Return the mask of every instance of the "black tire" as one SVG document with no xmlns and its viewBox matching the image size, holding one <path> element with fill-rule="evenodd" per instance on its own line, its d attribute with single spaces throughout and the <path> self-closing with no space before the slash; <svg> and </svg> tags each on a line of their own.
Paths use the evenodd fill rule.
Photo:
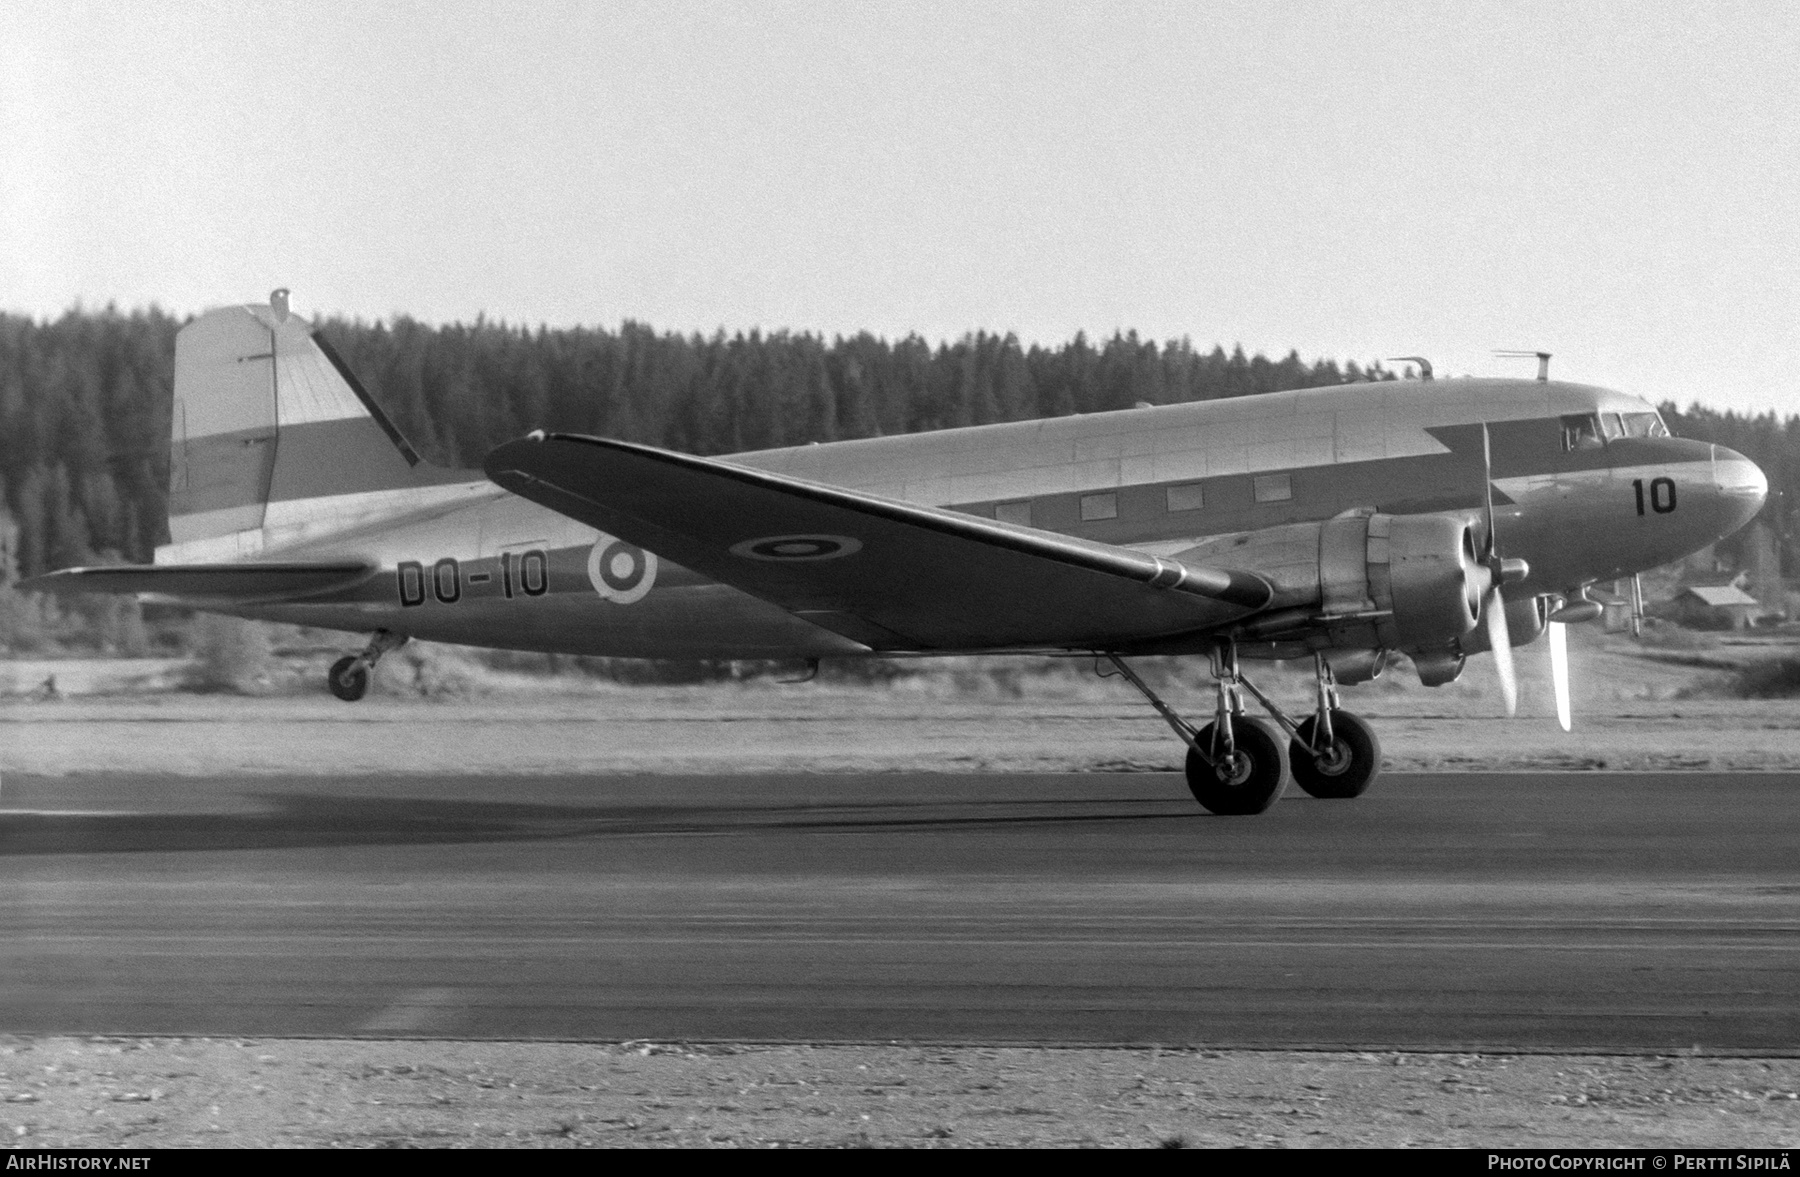
<svg viewBox="0 0 1800 1177">
<path fill-rule="evenodd" d="M 1379 774 L 1381 758 L 1380 745 L 1374 729 L 1362 718 L 1346 711 L 1334 709 L 1331 713 L 1333 749 L 1323 758 L 1312 751 L 1312 742 L 1317 716 L 1309 717 L 1299 725 L 1297 738 L 1291 742 L 1289 750 L 1290 764 L 1295 782 L 1312 797 L 1324 799 L 1347 799 L 1362 795 Z"/>
<path fill-rule="evenodd" d="M 345 656 L 333 664 L 328 673 L 327 683 L 332 695 L 347 702 L 355 702 L 364 696 L 368 688 L 370 676 L 369 668 L 356 656 Z"/>
<path fill-rule="evenodd" d="M 1186 775 L 1191 792 L 1202 807 L 1217 815 L 1254 815 L 1266 811 L 1280 795 L 1285 769 L 1280 742 L 1275 733 L 1260 721 L 1243 717 L 1233 719 L 1234 753 L 1231 765 L 1210 766 L 1190 748 L 1186 764 Z M 1198 732 L 1197 743 L 1210 752 L 1213 748 L 1216 724 L 1212 724 Z"/>
</svg>

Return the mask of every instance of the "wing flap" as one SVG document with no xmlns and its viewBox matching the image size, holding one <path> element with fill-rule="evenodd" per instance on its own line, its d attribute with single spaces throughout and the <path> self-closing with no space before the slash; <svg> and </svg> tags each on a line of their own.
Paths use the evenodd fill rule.
<svg viewBox="0 0 1800 1177">
<path fill-rule="evenodd" d="M 310 563 L 247 563 L 96 567 L 65 569 L 26 580 L 18 586 L 21 590 L 62 594 L 93 593 L 135 594 L 142 593 L 216 602 L 263 602 L 310 597 L 353 586 L 375 573 L 373 564 L 341 561 Z"/>
<path fill-rule="evenodd" d="M 484 463 L 489 477 L 510 491 L 838 631 L 885 649 L 1087 648 L 1222 625 L 1262 608 L 1272 595 L 1268 584 L 1252 574 L 1189 566 L 1149 554 L 640 445 L 580 436 L 539 434 L 496 448 Z"/>
</svg>

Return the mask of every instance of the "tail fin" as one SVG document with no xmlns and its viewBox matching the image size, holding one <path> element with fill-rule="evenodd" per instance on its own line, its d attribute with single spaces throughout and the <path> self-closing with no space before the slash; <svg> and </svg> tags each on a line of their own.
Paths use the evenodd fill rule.
<svg viewBox="0 0 1800 1177">
<path fill-rule="evenodd" d="M 268 305 L 244 305 L 211 310 L 183 328 L 177 335 L 171 437 L 169 527 L 175 546 L 239 535 L 244 554 L 261 548 L 261 529 L 306 501 L 450 481 L 445 472 L 422 466 L 418 455 L 309 323 L 288 311 L 286 290 L 277 290 Z"/>
</svg>

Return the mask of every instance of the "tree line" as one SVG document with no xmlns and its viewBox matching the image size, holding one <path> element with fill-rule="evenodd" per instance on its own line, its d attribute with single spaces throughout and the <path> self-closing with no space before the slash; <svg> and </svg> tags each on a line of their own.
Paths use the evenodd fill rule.
<svg viewBox="0 0 1800 1177">
<path fill-rule="evenodd" d="M 892 340 L 866 334 L 828 339 L 806 332 L 679 334 L 628 321 L 619 327 L 529 328 L 491 321 L 433 326 L 403 316 L 388 322 L 330 319 L 321 324 L 327 338 L 423 454 L 446 465 L 475 466 L 491 446 L 537 428 L 595 434 L 708 454 L 1206 399 L 1396 377 L 1381 365 L 1247 354 L 1242 347 L 1197 348 L 1187 339 L 1157 342 L 1127 331 L 1097 342 L 1081 335 L 1059 346 L 1023 345 L 1015 336 L 979 332 L 937 345 L 915 336 Z M 16 533 L 9 545 L 16 576 L 99 560 L 147 561 L 166 533 L 167 452 L 175 333 L 185 320 L 156 309 L 129 312 L 73 310 L 51 321 L 0 313 L 0 492 Z M 1675 432 L 1728 445 L 1759 461 L 1779 492 L 1800 479 L 1800 418 L 1663 407 Z M 1772 493 L 1767 515 L 1778 534 L 1789 498 Z"/>
</svg>

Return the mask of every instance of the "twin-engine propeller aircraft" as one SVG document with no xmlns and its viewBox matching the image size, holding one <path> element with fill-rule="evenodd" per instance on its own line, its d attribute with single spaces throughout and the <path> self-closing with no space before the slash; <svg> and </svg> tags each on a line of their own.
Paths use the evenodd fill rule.
<svg viewBox="0 0 1800 1177">
<path fill-rule="evenodd" d="M 614 440 L 539 432 L 493 449 L 479 472 L 424 463 L 329 346 L 277 291 L 269 303 L 213 310 L 184 327 L 176 341 L 169 532 L 152 566 L 67 569 L 26 583 L 33 591 L 137 593 L 249 618 L 374 633 L 366 648 L 330 668 L 329 689 L 345 700 L 361 698 L 378 658 L 410 639 L 620 657 L 766 659 L 989 653 L 1093 654 L 1141 692 L 1187 747 L 1186 778 L 1200 805 L 1217 814 L 1261 813 L 1278 797 L 1286 770 L 1314 797 L 1357 797 L 1377 774 L 1381 754 L 1371 726 L 1341 707 L 1338 687 L 1376 676 L 1392 651 L 1405 652 L 1429 686 L 1455 680 L 1471 653 L 1494 652 L 1509 713 L 1516 703 L 1510 647 L 1550 628 L 1558 655 L 1563 624 L 1598 615 L 1587 586 L 1671 561 L 1739 529 L 1763 504 L 1767 481 L 1753 462 L 1717 445 L 1673 438 L 1647 402 L 1601 388 L 1537 379 L 1429 379 L 1341 386 L 702 458 Z M 1151 691 L 1126 660 L 1151 653 L 1206 655 L 1217 687 L 1213 720 L 1197 728 Z M 1309 659 L 1317 672 L 1316 712 L 1298 721 L 1273 704 L 1243 671 L 1245 659 Z M 1567 657 L 1554 659 L 1559 709 L 1567 726 Z M 1279 723 L 1288 747 L 1266 722 L 1245 715 L 1246 692 Z"/>
</svg>

